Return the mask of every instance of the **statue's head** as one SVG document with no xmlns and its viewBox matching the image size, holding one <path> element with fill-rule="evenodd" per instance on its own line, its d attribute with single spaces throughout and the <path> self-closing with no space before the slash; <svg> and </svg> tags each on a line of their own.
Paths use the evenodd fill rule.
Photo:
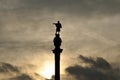
<svg viewBox="0 0 120 80">
<path fill-rule="evenodd" d="M 60 21 L 57 22 L 60 23 Z"/>
</svg>

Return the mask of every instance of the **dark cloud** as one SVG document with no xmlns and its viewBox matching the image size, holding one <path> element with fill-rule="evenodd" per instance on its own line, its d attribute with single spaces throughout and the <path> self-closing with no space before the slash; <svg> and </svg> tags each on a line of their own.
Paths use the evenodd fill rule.
<svg viewBox="0 0 120 80">
<path fill-rule="evenodd" d="M 24 66 L 15 66 L 9 63 L 5 63 L 1 62 L 0 65 L 0 80 L 42 80 L 40 79 L 44 80 L 45 78 L 38 74 L 33 71 L 32 70 L 31 74 L 28 74 L 29 70 L 28 71 L 27 73 L 26 69 L 32 69 L 33 69 L 33 65 L 27 65 L 30 67 L 25 68 L 25 64 Z"/>
<path fill-rule="evenodd" d="M 11 72 L 17 72 L 15 73 L 19 72 L 19 69 L 16 67 L 10 64 L 6 63 L 0 63 L 0 73 L 6 72 L 4 73 Z"/>
<path fill-rule="evenodd" d="M 118 70 L 117 72 L 116 69 L 112 68 L 110 64 L 104 59 L 100 57 L 99 57 L 95 59 L 91 58 L 93 57 L 88 58 L 90 57 L 86 57 L 81 55 L 80 54 L 79 59 L 82 60 L 84 64 L 91 64 L 88 66 L 84 67 L 80 65 L 76 65 L 68 67 L 66 70 L 69 74 L 73 75 L 76 79 L 77 80 L 82 80 L 80 79 L 87 80 L 119 80 L 120 76 L 120 71 Z"/>
<path fill-rule="evenodd" d="M 90 57 L 90 58 L 82 56 L 81 54 L 79 57 L 84 63 L 88 63 L 89 64 L 93 67 L 96 68 L 107 69 L 111 69 L 111 65 L 104 59 L 100 57 L 97 57 L 97 59 L 94 59 Z"/>
<path fill-rule="evenodd" d="M 21 74 L 21 75 L 14 78 L 9 79 L 12 80 L 35 80 L 33 79 L 28 75 L 26 74 Z"/>
</svg>

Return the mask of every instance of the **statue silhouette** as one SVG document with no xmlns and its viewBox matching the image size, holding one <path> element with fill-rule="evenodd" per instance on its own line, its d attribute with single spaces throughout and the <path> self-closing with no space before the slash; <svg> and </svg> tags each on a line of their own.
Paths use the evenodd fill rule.
<svg viewBox="0 0 120 80">
<path fill-rule="evenodd" d="M 62 26 L 60 22 L 59 20 L 57 23 L 52 23 L 55 24 L 56 28 L 56 35 L 58 33 L 59 35 L 60 29 L 61 27 L 62 29 Z"/>
</svg>

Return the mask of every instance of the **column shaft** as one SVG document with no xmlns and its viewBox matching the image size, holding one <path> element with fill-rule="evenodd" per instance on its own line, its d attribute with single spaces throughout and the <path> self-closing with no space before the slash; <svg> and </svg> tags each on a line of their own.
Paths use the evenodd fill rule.
<svg viewBox="0 0 120 80">
<path fill-rule="evenodd" d="M 60 80 L 60 53 L 55 53 L 55 80 Z"/>
</svg>

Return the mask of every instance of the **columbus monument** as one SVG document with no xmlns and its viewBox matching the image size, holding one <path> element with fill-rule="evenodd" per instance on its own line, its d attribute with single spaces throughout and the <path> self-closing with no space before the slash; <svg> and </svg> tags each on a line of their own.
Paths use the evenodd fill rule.
<svg viewBox="0 0 120 80">
<path fill-rule="evenodd" d="M 60 80 L 60 55 L 62 52 L 64 50 L 60 48 L 62 41 L 60 37 L 60 31 L 62 27 L 62 26 L 59 20 L 57 23 L 53 23 L 56 27 L 55 37 L 54 37 L 53 41 L 55 48 L 52 50 L 55 56 L 55 80 Z"/>
</svg>

